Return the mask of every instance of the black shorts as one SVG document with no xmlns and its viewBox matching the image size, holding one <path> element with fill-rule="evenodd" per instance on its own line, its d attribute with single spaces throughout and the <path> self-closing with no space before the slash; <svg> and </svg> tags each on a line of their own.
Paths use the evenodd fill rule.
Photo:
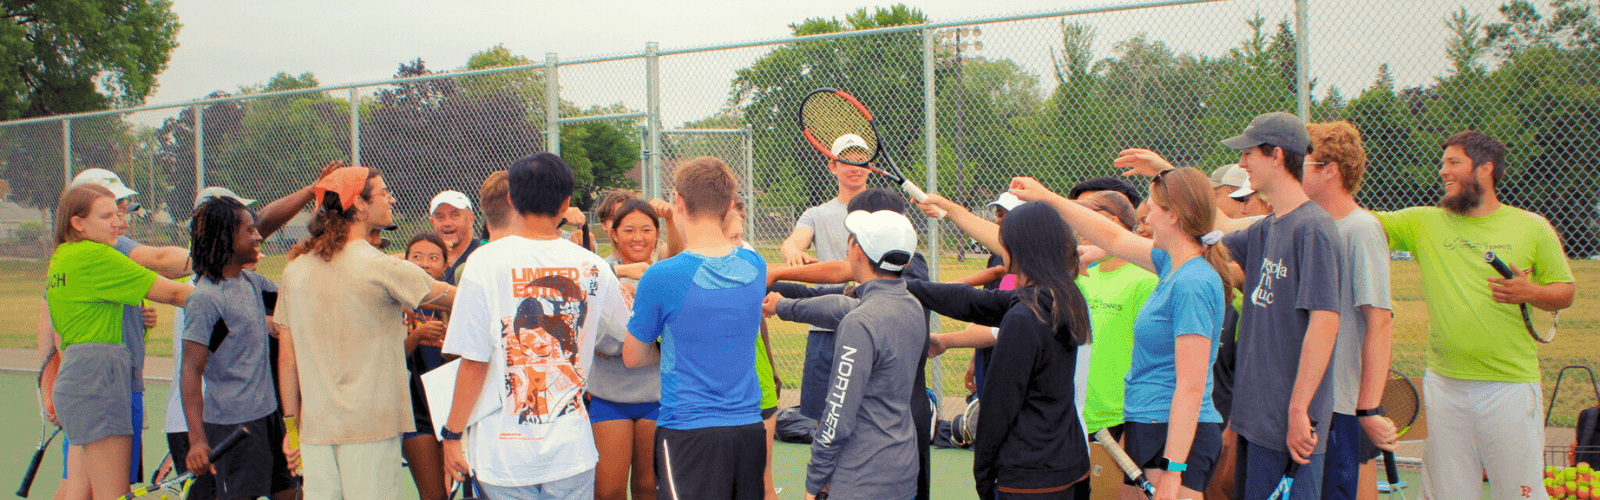
<svg viewBox="0 0 1600 500">
<path fill-rule="evenodd" d="M 187 472 L 186 458 L 190 447 L 187 433 L 166 433 L 173 466 L 172 475 L 179 475 Z M 214 490 L 214 481 L 213 476 L 209 475 L 196 476 L 193 483 L 190 487 L 186 500 L 211 500 L 215 499 Z"/>
<path fill-rule="evenodd" d="M 765 408 L 761 410 L 761 417 L 763 421 L 773 418 L 779 409 L 775 406 L 770 408 Z"/>
<path fill-rule="evenodd" d="M 230 451 L 214 463 L 217 496 L 223 498 L 255 498 L 294 488 L 295 483 L 287 467 L 286 457 L 281 450 L 285 432 L 281 416 L 275 412 L 271 415 L 240 424 L 204 424 L 208 442 L 217 444 L 241 426 L 246 427 L 249 433 Z"/>
<path fill-rule="evenodd" d="M 1209 483 L 1211 474 L 1221 451 L 1222 429 L 1220 423 L 1198 423 L 1188 458 L 1184 462 L 1188 468 L 1181 474 L 1183 487 L 1204 493 Z M 1163 457 L 1166 445 L 1168 425 L 1164 423 L 1145 423 L 1129 422 L 1124 424 L 1124 447 L 1130 458 L 1143 469 L 1156 469 L 1158 461 Z"/>
<path fill-rule="evenodd" d="M 766 458 L 765 429 L 761 423 L 746 425 L 680 430 L 657 426 L 655 434 L 654 464 L 657 498 L 664 500 L 760 500 L 765 498 L 764 472 Z"/>
</svg>

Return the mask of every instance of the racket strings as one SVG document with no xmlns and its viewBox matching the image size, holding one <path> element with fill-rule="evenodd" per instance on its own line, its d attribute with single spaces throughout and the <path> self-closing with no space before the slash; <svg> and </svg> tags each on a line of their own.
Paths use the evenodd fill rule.
<svg viewBox="0 0 1600 500">
<path fill-rule="evenodd" d="M 825 147 L 830 147 L 836 139 L 847 134 L 853 134 L 860 137 L 866 144 L 866 157 L 872 157 L 879 148 L 878 138 L 868 117 L 849 100 L 833 92 L 816 92 L 809 96 L 802 105 L 801 114 L 803 127 Z"/>
<path fill-rule="evenodd" d="M 1420 408 L 1420 398 L 1414 385 L 1406 378 L 1396 373 L 1392 373 L 1386 384 L 1382 399 L 1382 405 L 1385 415 L 1394 422 L 1399 432 L 1403 433 L 1416 421 Z"/>
</svg>

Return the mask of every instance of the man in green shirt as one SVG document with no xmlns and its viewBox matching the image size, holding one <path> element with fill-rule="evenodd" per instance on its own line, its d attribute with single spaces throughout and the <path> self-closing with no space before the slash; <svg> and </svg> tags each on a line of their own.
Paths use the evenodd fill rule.
<svg viewBox="0 0 1600 500">
<path fill-rule="evenodd" d="M 1432 438 L 1425 442 L 1423 491 L 1434 498 L 1474 498 L 1480 493 L 1480 471 L 1487 471 L 1494 499 L 1542 497 L 1543 434 L 1541 380 L 1537 350 L 1519 315 L 1519 303 L 1555 312 L 1572 305 L 1575 289 L 1563 248 L 1550 223 L 1538 214 L 1502 204 L 1496 195 L 1505 170 L 1505 145 L 1482 133 L 1468 130 L 1446 140 L 1439 173 L 1445 192 L 1437 207 L 1418 207 L 1378 214 L 1392 249 L 1410 251 L 1419 264 L 1430 321 L 1428 367 L 1423 384 Z M 1493 251 L 1514 270 L 1514 277 L 1503 280 L 1484 260 L 1485 251 Z"/>
</svg>

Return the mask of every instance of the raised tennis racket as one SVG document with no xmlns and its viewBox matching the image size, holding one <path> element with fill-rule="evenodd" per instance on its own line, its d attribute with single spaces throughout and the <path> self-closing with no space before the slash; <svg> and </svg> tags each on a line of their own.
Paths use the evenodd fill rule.
<svg viewBox="0 0 1600 500">
<path fill-rule="evenodd" d="M 1527 303 L 1519 304 L 1525 327 L 1532 338 L 1541 343 L 1551 343 L 1557 335 L 1559 312 L 1547 312 L 1535 307 L 1531 312 Z M 1491 251 L 1484 252 L 1484 260 L 1503 278 L 1510 279 L 1514 277 L 1513 271 Z M 1550 325 L 1546 333 L 1541 334 L 1536 327 L 1536 324 L 1544 324 L 1543 318 L 1545 314 L 1549 316 L 1548 321 Z M 1534 315 L 1540 317 L 1541 321 L 1535 321 Z"/>
<path fill-rule="evenodd" d="M 135 499 L 154 500 L 182 500 L 187 497 L 188 489 L 193 483 L 195 476 L 194 471 L 189 471 L 161 482 L 136 489 L 127 495 L 118 498 L 117 500 L 131 500 Z M 241 426 L 226 437 L 209 453 L 209 460 L 214 463 L 239 443 L 248 433 L 247 429 Z"/>
<path fill-rule="evenodd" d="M 902 188 L 919 202 L 927 201 L 928 196 L 921 188 L 907 178 L 884 150 L 873 115 L 857 98 L 844 91 L 828 88 L 813 90 L 804 99 L 798 112 L 802 136 L 817 150 L 831 160 L 862 167 L 885 177 Z M 944 211 L 939 209 L 939 218 L 943 217 Z"/>
<path fill-rule="evenodd" d="M 1106 429 L 1101 429 L 1095 433 L 1094 440 L 1103 447 L 1122 471 L 1147 498 L 1154 498 L 1155 490 L 1153 486 L 1144 476 L 1143 470 L 1136 465 Z"/>
<path fill-rule="evenodd" d="M 23 498 L 28 498 L 34 480 L 46 451 L 55 438 L 63 431 L 60 427 L 55 427 L 54 431 L 48 430 L 52 427 L 50 416 L 53 416 L 53 399 L 52 394 L 55 378 L 59 369 L 60 357 L 58 352 L 52 351 L 42 366 L 37 380 L 36 393 L 40 406 L 40 441 L 25 473 L 16 495 Z"/>
<path fill-rule="evenodd" d="M 1420 409 L 1420 399 L 1418 391 L 1408 377 L 1395 370 L 1390 370 L 1383 394 L 1381 405 L 1385 416 L 1393 422 L 1397 430 L 1397 436 L 1403 437 L 1416 420 Z M 1398 493 L 1402 499 L 1406 498 L 1402 491 L 1407 484 L 1399 480 L 1395 454 L 1391 451 L 1382 451 L 1387 482 L 1387 491 L 1392 499 Z"/>
</svg>

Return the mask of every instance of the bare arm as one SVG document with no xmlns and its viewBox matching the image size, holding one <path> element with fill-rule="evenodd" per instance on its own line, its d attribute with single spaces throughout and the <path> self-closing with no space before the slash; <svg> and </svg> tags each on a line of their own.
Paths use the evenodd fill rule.
<svg viewBox="0 0 1600 500">
<path fill-rule="evenodd" d="M 164 277 L 172 279 L 180 278 L 192 274 L 189 251 L 185 248 L 173 246 L 156 246 L 143 245 L 133 248 L 127 256 L 143 267 L 155 271 Z"/>
<path fill-rule="evenodd" d="M 964 278 L 959 279 L 953 282 L 979 287 L 1001 280 L 1007 273 L 1007 267 L 1004 265 L 1000 265 L 981 270 Z"/>
<path fill-rule="evenodd" d="M 661 199 L 650 200 L 649 204 L 661 218 L 663 224 L 661 233 L 664 233 L 666 246 L 661 252 L 660 257 L 661 261 L 681 253 L 687 246 L 682 236 L 677 230 L 674 219 L 673 204 Z"/>
<path fill-rule="evenodd" d="M 846 283 L 853 280 L 853 276 L 849 268 L 849 264 L 844 261 L 828 261 L 796 266 L 773 266 L 768 269 L 768 285 L 780 281 L 791 281 L 815 284 L 831 284 Z"/>
<path fill-rule="evenodd" d="M 979 217 L 963 207 L 937 194 L 929 194 L 928 200 L 922 203 L 925 213 L 933 218 L 933 212 L 925 207 L 934 206 L 947 212 L 946 219 L 956 224 L 958 228 L 992 252 L 999 254 L 1005 253 L 999 239 L 999 226 L 995 223 Z"/>
<path fill-rule="evenodd" d="M 208 346 L 200 343 L 184 340 L 189 344 L 182 349 L 181 382 L 181 397 L 183 412 L 188 429 L 188 440 L 191 448 L 186 460 L 190 470 L 203 471 L 210 471 L 208 457 L 210 449 L 204 430 L 204 422 L 203 418 L 204 404 L 202 389 L 202 379 L 209 356 Z"/>
<path fill-rule="evenodd" d="M 193 285 L 178 282 L 159 276 L 146 295 L 146 299 L 153 301 L 178 307 L 184 307 L 189 294 L 194 289 Z"/>
<path fill-rule="evenodd" d="M 454 301 L 456 291 L 456 287 L 444 282 L 435 281 L 432 286 L 429 292 L 420 302 L 419 309 L 424 309 L 442 312 L 450 312 Z"/>
<path fill-rule="evenodd" d="M 810 228 L 796 227 L 782 245 L 780 251 L 781 256 L 787 265 L 796 266 L 818 262 L 815 257 L 804 251 L 811 246 L 814 234 Z"/>
<path fill-rule="evenodd" d="M 931 335 L 933 342 L 938 344 L 944 350 L 952 348 L 982 348 L 994 346 L 998 342 L 991 327 L 975 324 L 971 324 L 960 331 Z"/>
<path fill-rule="evenodd" d="M 1309 421 L 1309 406 L 1321 383 L 1331 358 L 1338 331 L 1339 313 L 1334 311 L 1315 311 L 1310 311 L 1310 317 L 1304 340 L 1293 391 L 1288 411 L 1289 429 L 1287 442 L 1293 459 L 1301 463 L 1307 463 L 1316 445 L 1316 434 Z"/>
<path fill-rule="evenodd" d="M 656 343 L 644 343 L 630 334 L 625 337 L 622 354 L 625 367 L 638 368 L 658 363 L 660 358 L 660 352 Z"/>
<path fill-rule="evenodd" d="M 298 417 L 301 412 L 301 399 L 296 357 L 292 331 L 288 328 L 280 324 L 278 328 L 280 347 L 278 364 L 279 368 L 279 376 L 278 387 L 282 409 L 282 413 L 285 418 Z M 286 435 L 282 446 L 288 460 L 288 469 L 292 471 L 299 469 L 300 453 L 298 448 L 290 448 Z"/>
<path fill-rule="evenodd" d="M 1021 177 L 1012 180 L 1012 193 L 1023 200 L 1047 203 L 1058 212 L 1080 236 L 1114 256 L 1124 259 L 1148 271 L 1156 272 L 1151 255 L 1153 244 L 1151 240 L 1143 238 L 1088 208 L 1068 200 L 1049 190 L 1033 178 Z"/>
<path fill-rule="evenodd" d="M 1169 424 L 1163 457 L 1179 462 L 1187 461 L 1196 431 L 1208 373 L 1212 339 L 1196 334 L 1179 335 L 1175 340 L 1176 383 L 1169 415 Z M 1167 474 L 1169 484 L 1182 473 L 1159 470 L 1157 477 Z M 1163 481 L 1157 481 L 1158 486 L 1163 485 Z"/>
<path fill-rule="evenodd" d="M 445 426 L 453 432 L 464 432 L 481 392 L 489 367 L 488 363 L 461 358 L 455 386 L 454 395 Z M 443 441 L 443 455 L 446 471 L 455 481 L 462 481 L 465 475 L 470 473 L 470 467 L 466 459 L 461 441 L 457 439 Z"/>
<path fill-rule="evenodd" d="M 1363 305 L 1359 309 L 1366 319 L 1367 329 L 1361 356 L 1362 373 L 1356 409 L 1372 409 L 1380 406 L 1391 362 L 1392 334 L 1392 310 Z M 1377 447 L 1392 452 L 1395 444 L 1392 439 L 1395 429 L 1392 421 L 1386 422 L 1386 418 L 1373 416 L 1361 418 L 1362 426 Z"/>
<path fill-rule="evenodd" d="M 258 230 L 263 239 L 267 238 L 285 225 L 314 200 L 314 184 L 335 170 L 346 166 L 343 162 L 335 160 L 326 164 L 316 180 L 298 190 L 268 204 L 256 212 Z"/>
<path fill-rule="evenodd" d="M 39 356 L 38 360 L 41 366 L 56 352 L 59 342 L 59 337 L 53 327 L 53 322 L 49 313 L 48 303 L 44 302 L 41 306 L 36 335 L 37 349 Z"/>
</svg>

